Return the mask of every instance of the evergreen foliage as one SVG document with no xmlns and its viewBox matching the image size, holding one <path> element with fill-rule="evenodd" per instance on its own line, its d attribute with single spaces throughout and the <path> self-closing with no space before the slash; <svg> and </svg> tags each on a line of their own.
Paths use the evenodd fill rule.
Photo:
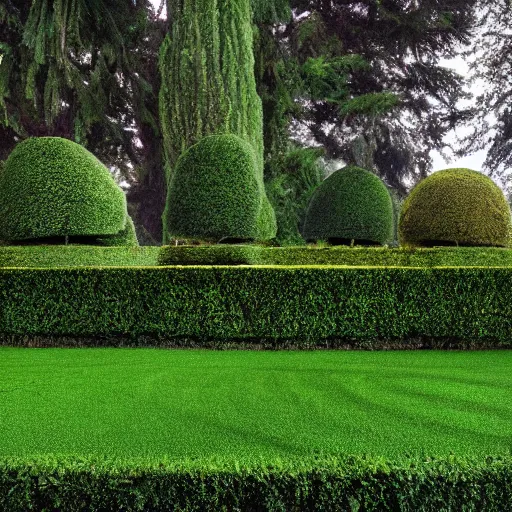
<svg viewBox="0 0 512 512">
<path fill-rule="evenodd" d="M 228 244 L 219 244 L 217 245 L 183 246 L 165 246 L 161 247 L 158 257 L 157 263 L 162 266 L 169 265 L 253 265 L 260 264 L 261 259 L 260 254 L 262 247 L 253 245 L 243 244 L 230 245 Z"/>
<path fill-rule="evenodd" d="M 417 247 L 403 247 L 399 248 L 355 246 L 351 247 L 343 245 L 333 246 L 320 246 L 316 245 L 277 247 L 266 247 L 255 245 L 238 244 L 230 245 L 162 246 L 158 258 L 158 265 L 221 265 L 240 264 L 294 266 L 326 265 L 335 266 L 422 267 L 512 267 L 512 249 L 507 249 L 492 247 L 435 247 L 431 248 Z M 12 248 L 0 249 L 0 263 L 2 255 Z"/>
<path fill-rule="evenodd" d="M 61 138 L 44 137 L 29 139 L 19 144 L 10 155 L 0 176 L 0 239 L 11 241 L 32 240 L 55 237 L 115 235 L 125 228 L 127 212 L 124 193 L 115 182 L 106 167 L 83 147 L 71 141 Z"/>
<path fill-rule="evenodd" d="M 101 237 L 96 240 L 97 244 L 109 247 L 121 246 L 130 247 L 137 247 L 139 244 L 136 233 L 135 226 L 131 217 L 128 214 L 126 218 L 126 223 L 124 229 L 117 234 L 112 236 L 105 237 Z"/>
<path fill-rule="evenodd" d="M 263 133 L 261 101 L 257 94 L 254 76 L 254 60 L 252 47 L 251 8 L 249 0 L 168 0 L 168 14 L 172 21 L 170 32 L 162 46 L 160 57 L 160 69 L 162 77 L 160 96 L 160 114 L 169 187 L 172 188 L 174 169 L 181 154 L 207 135 L 230 133 L 237 135 L 251 144 L 255 153 L 256 163 L 256 175 L 261 205 L 258 211 L 258 233 L 251 234 L 261 240 L 275 237 L 276 227 L 274 214 L 266 196 L 263 181 Z M 175 192 L 169 191 L 170 195 L 176 197 Z M 169 233 L 164 233 L 165 240 Z"/>
<path fill-rule="evenodd" d="M 164 227 L 172 237 L 177 238 L 211 241 L 217 242 L 223 239 L 251 240 L 259 238 L 260 231 L 258 221 L 261 215 L 263 197 L 253 148 L 238 136 L 229 134 L 207 136 L 183 153 L 175 167 L 169 186 L 166 208 L 164 214 Z"/>
<path fill-rule="evenodd" d="M 96 154 L 108 154 L 110 162 L 120 165 L 119 156 L 113 154 L 113 149 L 121 146 L 127 151 L 135 137 L 125 128 L 133 119 L 134 111 L 151 118 L 146 102 L 151 92 L 149 85 L 134 69 L 137 65 L 151 9 L 149 0 L 133 3 L 120 0 L 22 0 L 14 6 L 10 1 L 0 9 L 2 62 L 0 66 L 0 123 L 18 136 L 43 135 L 58 135 L 73 139 L 82 144 L 90 143 Z"/>
<path fill-rule="evenodd" d="M 63 457 L 13 458 L 0 460 L 0 491 L 3 508 L 12 512 L 31 510 L 66 510 L 72 512 L 102 510 L 150 510 L 154 511 L 175 510 L 185 511 L 212 510 L 296 510 L 307 511 L 322 510 L 327 512 L 357 510 L 471 510 L 505 511 L 509 508 L 512 491 L 512 459 L 509 455 L 477 457 L 448 455 L 444 456 L 410 456 L 403 460 L 394 460 L 389 457 L 328 455 L 290 459 L 260 458 L 256 461 L 240 463 L 218 460 L 196 460 L 156 462 L 130 460 L 119 462 L 97 457 Z"/>
<path fill-rule="evenodd" d="M 335 172 L 322 182 L 313 195 L 309 204 L 304 224 L 304 239 L 313 241 L 326 240 L 338 243 L 357 243 L 384 244 L 391 241 L 393 236 L 393 206 L 389 192 L 383 182 L 371 172 L 352 166 L 348 166 Z"/>
<path fill-rule="evenodd" d="M 301 235 L 306 211 L 310 198 L 314 191 L 320 184 L 323 178 L 323 169 L 319 161 L 322 151 L 317 149 L 294 147 L 288 152 L 271 159 L 267 162 L 266 173 L 268 177 L 267 192 L 276 214 L 277 222 L 277 232 L 276 239 L 282 245 L 303 245 L 304 241 Z"/>
<path fill-rule="evenodd" d="M 341 158 L 347 163 L 373 170 L 402 195 L 406 193 L 407 183 L 426 176 L 430 167 L 430 150 L 444 148 L 443 135 L 464 120 L 465 113 L 457 109 L 457 101 L 465 96 L 462 77 L 439 63 L 441 58 L 454 55 L 459 47 L 469 41 L 473 25 L 476 1 L 450 0 L 441 4 L 435 0 L 422 2 L 338 0 L 289 0 L 294 13 L 293 20 L 269 27 L 259 22 L 256 52 L 258 90 L 262 98 L 265 117 L 265 155 L 276 155 L 275 148 L 282 147 L 288 138 L 288 127 L 294 137 L 324 147 L 327 158 Z"/>
<path fill-rule="evenodd" d="M 0 159 L 6 158 L 19 140 L 32 136 L 58 136 L 77 141 L 90 150 L 131 185 L 129 201 L 135 204 L 134 213 L 142 232 L 147 231 L 149 237 L 158 240 L 161 236 L 161 218 L 165 196 L 158 118 L 158 104 L 155 92 L 159 89 L 157 53 L 165 30 L 165 20 L 158 19 L 150 0 L 127 1 L 123 0 L 18 0 L 0 3 Z"/>
<path fill-rule="evenodd" d="M 173 169 L 180 155 L 204 136 L 221 133 L 234 133 L 254 145 L 259 170 L 262 174 L 263 164 L 262 119 L 261 102 L 257 94 L 254 76 L 254 60 L 252 48 L 251 9 L 249 0 L 168 0 L 168 14 L 171 21 L 171 29 L 161 48 L 160 65 L 162 84 L 160 95 L 160 105 L 165 154 L 169 173 Z"/>
<path fill-rule="evenodd" d="M 470 77 L 474 83 L 486 85 L 475 88 L 479 91 L 471 105 L 465 112 L 469 134 L 461 141 L 457 154 L 462 157 L 480 150 L 487 150 L 484 168 L 491 176 L 506 184 L 509 192 L 512 163 L 512 111 L 510 101 L 512 86 L 510 78 L 512 72 L 510 56 L 512 51 L 512 37 L 510 33 L 512 22 L 512 10 L 509 0 L 479 0 L 475 27 L 475 35 L 466 49 L 465 56 L 470 68 Z"/>
<path fill-rule="evenodd" d="M 152 342 L 159 346 L 174 345 L 201 346 L 209 342 L 220 345 L 229 341 L 246 346 L 260 342 L 277 347 L 332 347 L 336 339 L 341 347 L 360 343 L 368 348 L 379 342 L 402 342 L 401 346 L 417 346 L 418 340 L 431 340 L 440 346 L 459 343 L 480 347 L 512 347 L 509 320 L 512 316 L 512 268 L 407 268 L 308 266 L 223 266 L 175 267 L 0 269 L 0 301 L 2 308 L 0 319 L 0 340 L 12 344 L 15 336 L 27 343 L 40 336 L 49 336 L 53 341 L 86 338 L 93 344 L 114 345 L 127 339 L 140 344 Z"/>
<path fill-rule="evenodd" d="M 448 244 L 482 246 L 509 246 L 509 237 L 512 230 L 510 208 L 500 188 L 489 178 L 478 172 L 467 169 L 449 169 L 436 172 L 418 184 L 406 199 L 400 215 L 399 231 L 400 243 L 407 245 L 439 245 Z"/>
<path fill-rule="evenodd" d="M 253 15 L 253 22 L 257 24 L 273 24 L 288 21 L 291 19 L 291 9 L 289 0 L 251 0 Z"/>
<path fill-rule="evenodd" d="M 96 245 L 71 244 L 66 246 L 62 245 L 34 245 L 8 246 L 0 247 L 0 267 L 47 268 L 70 267 L 86 267 L 97 266 L 101 267 L 112 266 L 118 267 L 125 266 L 156 266 L 160 247 L 153 247 L 117 246 L 107 247 Z"/>
</svg>

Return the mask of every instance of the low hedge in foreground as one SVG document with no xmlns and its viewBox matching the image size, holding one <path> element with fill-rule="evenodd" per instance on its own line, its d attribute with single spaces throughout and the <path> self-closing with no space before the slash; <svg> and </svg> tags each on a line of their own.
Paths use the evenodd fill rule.
<svg viewBox="0 0 512 512">
<path fill-rule="evenodd" d="M 115 344 L 115 337 L 154 337 L 163 345 L 166 340 L 187 339 L 201 342 L 212 339 L 237 341 L 276 340 L 277 344 L 290 340 L 310 346 L 329 340 L 404 340 L 408 342 L 418 338 L 445 340 L 471 340 L 477 345 L 490 341 L 496 346 L 512 346 L 512 268 L 428 268 L 290 267 L 191 267 L 28 269 L 0 269 L 0 333 L 5 341 L 9 336 L 96 337 L 102 345 Z"/>
<path fill-rule="evenodd" d="M 92 459 L 50 458 L 31 461 L 19 459 L 0 460 L 0 509 L 12 512 L 31 510 L 56 510 L 79 511 L 116 510 L 134 511 L 149 510 L 215 511 L 220 510 L 268 511 L 301 510 L 350 511 L 437 511 L 441 510 L 500 511 L 512 510 L 512 456 L 477 459 L 455 457 L 433 458 L 424 457 L 392 461 L 381 458 L 346 456 L 247 464 L 231 462 L 199 461 L 171 462 L 132 462 L 120 463 Z"/>
<path fill-rule="evenodd" d="M 151 246 L 139 247 L 109 247 L 70 245 L 66 246 L 60 245 L 48 245 L 44 246 L 0 246 L 0 267 L 66 267 L 89 266 L 155 266 L 160 248 Z"/>
<path fill-rule="evenodd" d="M 238 264 L 255 265 L 339 265 L 362 266 L 414 266 L 421 267 L 444 266 L 512 266 L 512 249 L 496 248 L 445 247 L 433 248 L 397 248 L 393 249 L 378 247 L 317 247 L 313 246 L 295 247 L 268 247 L 241 244 L 235 245 L 186 246 L 165 246 L 161 248 L 158 258 L 158 265 L 234 265 Z"/>
</svg>

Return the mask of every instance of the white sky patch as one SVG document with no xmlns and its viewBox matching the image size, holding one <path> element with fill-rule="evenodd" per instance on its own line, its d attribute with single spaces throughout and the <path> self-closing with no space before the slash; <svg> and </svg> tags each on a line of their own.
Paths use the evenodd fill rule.
<svg viewBox="0 0 512 512">
<path fill-rule="evenodd" d="M 150 0 L 154 7 L 156 12 L 159 9 L 161 2 L 160 0 Z M 167 6 L 165 3 L 164 6 L 162 13 L 160 17 L 164 20 L 167 16 L 167 9 L 166 11 Z"/>
</svg>

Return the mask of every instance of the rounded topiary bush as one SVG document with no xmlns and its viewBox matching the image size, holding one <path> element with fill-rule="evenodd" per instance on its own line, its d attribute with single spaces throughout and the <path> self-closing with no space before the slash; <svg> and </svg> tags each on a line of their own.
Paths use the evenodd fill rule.
<svg viewBox="0 0 512 512">
<path fill-rule="evenodd" d="M 163 220 L 170 236 L 176 238 L 211 241 L 230 240 L 251 240 L 259 238 L 260 212 L 262 202 L 261 187 L 257 177 L 255 156 L 252 147 L 239 137 L 231 134 L 224 134 L 205 137 L 191 147 L 179 158 L 170 182 Z"/>
<path fill-rule="evenodd" d="M 75 236 L 84 237 L 104 235 L 115 235 L 124 229 L 127 215 L 125 195 L 115 182 L 107 168 L 83 147 L 69 140 L 51 137 L 29 139 L 17 145 L 5 163 L 3 171 L 0 175 L 0 239 L 11 241 L 36 240 L 57 237 Z"/>
<path fill-rule="evenodd" d="M 393 206 L 389 192 L 384 184 L 377 176 L 370 172 L 354 166 L 348 166 L 335 172 L 323 181 L 312 195 L 306 214 L 303 231 L 304 238 L 308 241 L 326 240 L 330 242 L 339 244 L 355 242 L 361 244 L 384 244 L 393 238 Z"/>
<path fill-rule="evenodd" d="M 413 246 L 456 245 L 493 246 L 508 246 L 511 226 L 510 209 L 502 191 L 490 178 L 478 172 L 467 169 L 449 169 L 434 173 L 416 185 L 403 204 L 399 224 L 399 239 L 401 244 Z"/>
</svg>

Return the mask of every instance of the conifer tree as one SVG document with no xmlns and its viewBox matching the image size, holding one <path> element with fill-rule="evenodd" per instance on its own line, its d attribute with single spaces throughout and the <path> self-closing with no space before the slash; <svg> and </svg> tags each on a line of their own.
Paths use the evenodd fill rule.
<svg viewBox="0 0 512 512">
<path fill-rule="evenodd" d="M 427 174 L 431 164 L 429 154 L 431 150 L 443 148 L 443 136 L 464 119 L 464 114 L 459 111 L 457 102 L 464 97 L 464 78 L 440 64 L 440 59 L 453 57 L 461 46 L 469 42 L 474 22 L 476 0 L 460 0 L 409 2 L 398 0 L 289 0 L 293 18 L 258 21 L 259 36 L 256 54 L 258 89 L 263 99 L 265 116 L 265 140 L 281 152 L 283 146 L 276 137 L 288 138 L 290 132 L 282 127 L 292 125 L 294 137 L 324 148 L 329 157 L 342 158 L 348 163 L 371 168 L 391 185 L 404 193 L 407 183 Z M 265 4 L 265 0 L 254 0 L 254 5 Z"/>
</svg>

